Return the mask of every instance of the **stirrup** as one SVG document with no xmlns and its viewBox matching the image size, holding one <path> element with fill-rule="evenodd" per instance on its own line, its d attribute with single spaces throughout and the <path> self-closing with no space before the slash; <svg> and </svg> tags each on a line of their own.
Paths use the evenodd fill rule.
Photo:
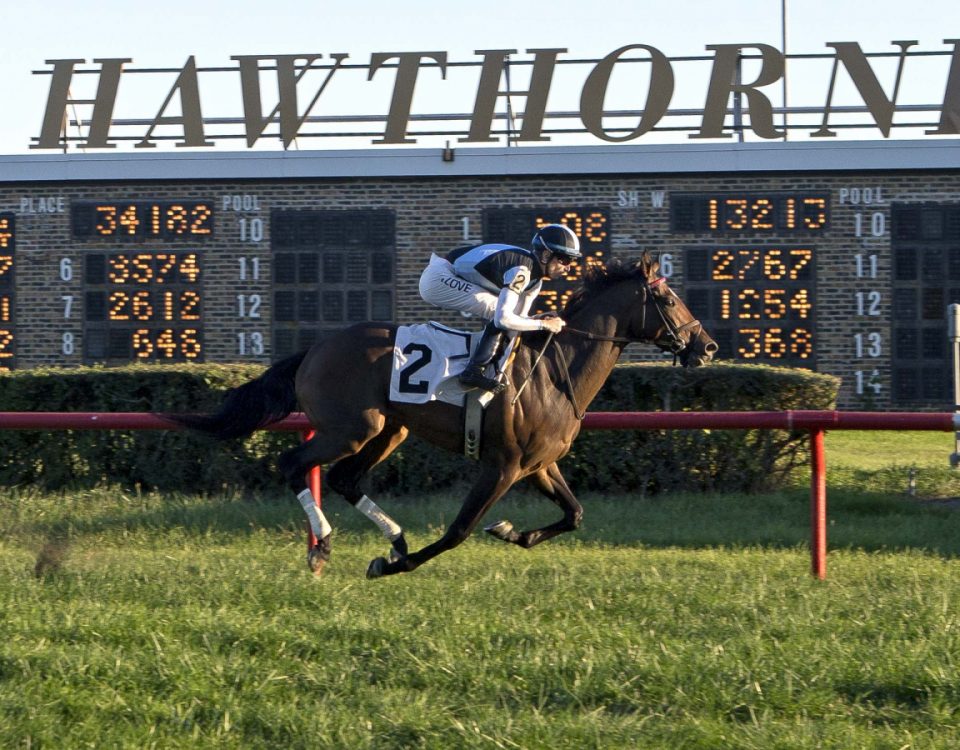
<svg viewBox="0 0 960 750">
<path fill-rule="evenodd" d="M 490 378 L 475 370 L 468 369 L 463 371 L 459 377 L 459 382 L 463 385 L 482 389 L 490 392 L 496 395 L 506 389 L 506 384 L 497 380 Z"/>
</svg>

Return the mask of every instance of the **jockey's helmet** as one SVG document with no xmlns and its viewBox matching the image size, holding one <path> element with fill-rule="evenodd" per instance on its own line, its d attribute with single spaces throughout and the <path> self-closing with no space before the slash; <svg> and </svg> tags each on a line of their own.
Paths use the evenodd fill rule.
<svg viewBox="0 0 960 750">
<path fill-rule="evenodd" d="M 582 256 L 578 239 L 575 233 L 566 225 L 558 224 L 549 224 L 540 228 L 533 237 L 531 244 L 533 251 L 539 255 L 545 250 L 568 259 L 580 259 Z"/>
</svg>

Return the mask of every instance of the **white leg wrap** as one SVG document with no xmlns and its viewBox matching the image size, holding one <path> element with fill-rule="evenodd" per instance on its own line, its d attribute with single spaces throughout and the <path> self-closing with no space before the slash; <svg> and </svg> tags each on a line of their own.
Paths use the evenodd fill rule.
<svg viewBox="0 0 960 750">
<path fill-rule="evenodd" d="M 313 533 L 318 540 L 323 539 L 331 533 L 332 528 L 321 510 L 316 504 L 310 489 L 306 489 L 301 492 L 297 496 L 308 518 Z"/>
<path fill-rule="evenodd" d="M 379 527 L 386 538 L 391 542 L 398 538 L 402 533 L 402 528 L 390 517 L 374 502 L 365 495 L 356 503 L 356 508 Z"/>
</svg>

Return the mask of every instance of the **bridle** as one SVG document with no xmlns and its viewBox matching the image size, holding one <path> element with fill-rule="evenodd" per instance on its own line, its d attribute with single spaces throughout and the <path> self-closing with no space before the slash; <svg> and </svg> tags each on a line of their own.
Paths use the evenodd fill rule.
<svg viewBox="0 0 960 750">
<path fill-rule="evenodd" d="M 602 335 L 565 326 L 560 333 L 568 333 L 580 336 L 589 340 L 604 341 L 623 344 L 636 343 L 650 343 L 665 351 L 674 355 L 674 364 L 677 357 L 702 330 L 702 323 L 695 318 L 679 327 L 671 320 L 665 311 L 668 306 L 668 298 L 659 296 L 653 293 L 655 288 L 666 281 L 666 277 L 660 277 L 643 285 L 644 298 L 642 310 L 641 329 L 646 328 L 647 298 L 652 298 L 657 313 L 663 325 L 664 335 L 658 338 L 632 338 Z M 684 342 L 682 334 L 690 330 L 688 341 Z"/>
<path fill-rule="evenodd" d="M 560 333 L 568 333 L 592 340 L 624 344 L 635 343 L 652 343 L 662 350 L 673 354 L 675 366 L 679 355 L 702 331 L 702 324 L 695 318 L 679 327 L 673 323 L 664 310 L 669 306 L 666 298 L 653 294 L 654 288 L 665 282 L 665 277 L 660 277 L 652 281 L 645 283 L 642 289 L 644 296 L 642 310 L 641 329 L 645 329 L 647 301 L 652 298 L 658 315 L 663 325 L 664 335 L 658 338 L 632 338 L 602 335 L 565 326 Z M 573 388 L 566 356 L 552 332 L 547 338 L 531 369 L 531 377 L 551 341 L 558 355 L 557 360 L 567 395 L 571 402 L 576 418 L 582 422 L 586 411 L 580 409 Z M 530 377 L 528 378 L 515 395 L 513 403 L 517 401 Z M 682 334 L 690 330 L 688 341 L 684 343 Z"/>
<path fill-rule="evenodd" d="M 695 318 L 680 326 L 676 326 L 665 313 L 665 307 L 669 306 L 665 298 L 652 294 L 652 288 L 665 282 L 665 277 L 660 277 L 645 286 L 646 292 L 652 296 L 659 316 L 664 325 L 666 333 L 661 339 L 652 341 L 658 347 L 673 354 L 676 362 L 677 357 L 694 339 L 698 337 L 703 328 L 702 323 Z M 688 338 L 685 343 L 681 334 L 689 330 Z M 644 316 L 646 309 L 646 305 L 644 305 Z M 665 339 L 666 343 L 662 343 Z"/>
</svg>

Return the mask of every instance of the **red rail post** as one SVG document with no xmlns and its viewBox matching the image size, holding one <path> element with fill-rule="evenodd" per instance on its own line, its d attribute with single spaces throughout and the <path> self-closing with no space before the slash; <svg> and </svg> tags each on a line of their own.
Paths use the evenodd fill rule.
<svg viewBox="0 0 960 750">
<path fill-rule="evenodd" d="M 322 507 L 321 484 L 321 469 L 319 465 L 309 470 L 306 477 L 308 485 L 317 507 Z M 307 535 L 307 547 L 308 553 L 317 544 L 317 540 L 308 519 L 306 523 Z M 306 442 L 314 436 L 314 431 L 302 432 L 303 441 Z"/>
<path fill-rule="evenodd" d="M 803 410 L 779 412 L 681 412 L 629 413 L 595 412 L 586 415 L 583 422 L 584 429 L 768 429 L 809 430 L 811 435 L 811 541 L 812 574 L 820 579 L 826 578 L 826 493 L 824 429 L 864 430 L 927 430 L 960 432 L 960 413 L 850 412 Z M 63 430 L 155 430 L 182 429 L 179 425 L 156 414 L 126 412 L 116 413 L 0 412 L 0 429 Z M 313 435 L 305 414 L 294 414 L 266 429 L 297 432 L 307 440 Z M 308 473 L 306 480 L 317 505 L 321 507 L 321 469 L 316 467 Z M 308 526 L 308 543 L 311 548 L 317 541 Z"/>
<path fill-rule="evenodd" d="M 811 463 L 811 553 L 812 575 L 823 581 L 826 577 L 826 556 L 827 550 L 826 533 L 826 483 L 824 437 L 824 429 L 810 429 Z"/>
</svg>

